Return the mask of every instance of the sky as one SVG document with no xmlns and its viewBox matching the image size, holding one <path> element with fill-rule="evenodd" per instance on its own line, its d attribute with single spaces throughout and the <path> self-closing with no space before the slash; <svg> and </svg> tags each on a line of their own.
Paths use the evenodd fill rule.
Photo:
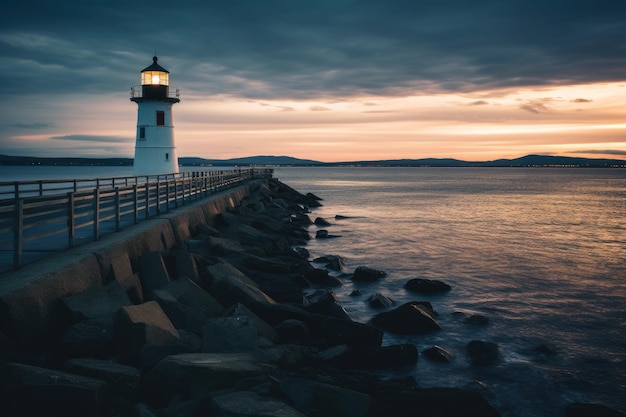
<svg viewBox="0 0 626 417">
<path fill-rule="evenodd" d="M 1 71 L 0 154 L 55 157 L 133 157 L 138 105 L 130 101 L 130 86 L 140 84 L 140 71 L 151 64 L 156 52 L 159 64 L 170 71 L 170 88 L 180 88 L 181 102 L 173 106 L 177 155 L 217 159 L 262 155 L 284 155 L 327 162 L 431 157 L 481 161 L 535 154 L 619 159 L 626 160 L 626 1 L 620 0 L 164 0 L 141 1 L 29 0 L 0 5 L 0 65 Z"/>
</svg>

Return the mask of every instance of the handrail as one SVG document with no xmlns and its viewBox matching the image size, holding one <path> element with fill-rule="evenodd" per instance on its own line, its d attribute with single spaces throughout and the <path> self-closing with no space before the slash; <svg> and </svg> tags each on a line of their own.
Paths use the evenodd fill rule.
<svg viewBox="0 0 626 417">
<path fill-rule="evenodd" d="M 226 171 L 202 171 L 152 176 L 29 181 L 15 182 L 0 182 L 0 273 L 19 268 L 52 252 L 67 249 L 89 241 L 98 240 L 102 235 L 118 231 L 125 227 L 219 192 L 245 183 L 255 179 L 272 178 L 273 170 L 252 168 Z"/>
</svg>

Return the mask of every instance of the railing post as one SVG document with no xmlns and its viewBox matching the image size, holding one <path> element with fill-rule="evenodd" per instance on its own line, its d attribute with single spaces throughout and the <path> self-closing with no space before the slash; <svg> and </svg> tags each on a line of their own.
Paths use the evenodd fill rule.
<svg viewBox="0 0 626 417">
<path fill-rule="evenodd" d="M 94 204 L 94 210 L 93 217 L 94 225 L 93 234 L 94 240 L 98 240 L 99 238 L 99 216 L 100 212 L 99 195 L 99 188 L 95 188 L 94 191 L 94 198 L 93 196 Z"/>
<path fill-rule="evenodd" d="M 139 220 L 138 217 L 139 213 L 139 209 L 138 204 L 139 204 L 137 183 L 136 185 L 136 182 L 133 186 L 134 205 L 133 206 L 134 211 L 133 216 L 133 220 L 134 224 L 137 224 Z"/>
<path fill-rule="evenodd" d="M 160 209 L 160 201 L 161 197 L 160 188 L 161 179 L 160 175 L 157 175 L 156 186 L 156 211 L 157 215 L 159 215 L 161 210 Z"/>
<path fill-rule="evenodd" d="M 166 211 L 169 212 L 170 210 L 170 185 L 169 180 L 166 179 L 165 188 L 166 186 Z"/>
<path fill-rule="evenodd" d="M 119 187 L 115 187 L 115 202 L 116 214 L 115 218 L 116 224 L 116 231 L 120 232 L 121 228 L 121 221 L 120 192 Z"/>
<path fill-rule="evenodd" d="M 75 228 L 74 205 L 74 192 L 67 192 L 68 202 L 68 246 L 73 248 L 75 241 L 74 243 L 75 235 Z"/>
<path fill-rule="evenodd" d="M 150 207 L 149 202 L 149 181 L 148 177 L 146 177 L 145 192 L 145 218 L 148 219 L 150 215 L 149 212 Z"/>
<path fill-rule="evenodd" d="M 23 246 L 23 221 L 24 217 L 23 208 L 23 199 L 19 198 L 16 198 L 15 203 L 14 236 L 14 268 L 17 269 L 21 266 L 21 262 Z"/>
</svg>

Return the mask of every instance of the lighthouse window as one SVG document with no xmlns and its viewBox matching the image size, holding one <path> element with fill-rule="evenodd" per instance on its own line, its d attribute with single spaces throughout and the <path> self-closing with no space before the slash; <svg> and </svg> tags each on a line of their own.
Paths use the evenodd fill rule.
<svg viewBox="0 0 626 417">
<path fill-rule="evenodd" d="M 164 126 L 165 124 L 165 112 L 163 111 L 156 111 L 156 114 L 157 126 Z"/>
<path fill-rule="evenodd" d="M 168 161 L 169 159 L 169 153 L 166 153 L 165 156 L 165 160 Z"/>
<path fill-rule="evenodd" d="M 141 139 L 145 139 L 145 127 L 140 127 L 139 130 L 139 138 Z"/>
</svg>

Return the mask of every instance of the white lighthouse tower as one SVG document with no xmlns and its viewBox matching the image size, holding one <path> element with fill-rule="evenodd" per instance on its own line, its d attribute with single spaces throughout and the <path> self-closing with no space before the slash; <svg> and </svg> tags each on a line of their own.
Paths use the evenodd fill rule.
<svg viewBox="0 0 626 417">
<path fill-rule="evenodd" d="M 169 72 L 157 63 L 158 58 L 154 55 L 152 64 L 141 71 L 141 88 L 137 86 L 131 87 L 131 101 L 137 103 L 138 107 L 136 141 L 133 171 L 135 176 L 179 173 L 178 159 L 175 146 L 172 113 L 172 106 L 180 101 L 178 88 L 170 93 L 169 80 Z"/>
</svg>

